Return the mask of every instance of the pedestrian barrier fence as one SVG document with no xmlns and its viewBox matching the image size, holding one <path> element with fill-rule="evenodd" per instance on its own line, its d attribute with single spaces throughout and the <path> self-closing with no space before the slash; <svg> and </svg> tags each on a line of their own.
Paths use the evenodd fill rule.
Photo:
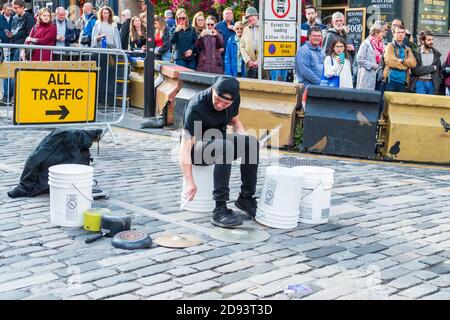
<svg viewBox="0 0 450 320">
<path fill-rule="evenodd" d="M 129 68 L 127 55 L 122 50 L 97 48 L 0 44 L 0 48 L 4 53 L 4 58 L 0 66 L 0 79 L 3 79 L 3 98 L 0 107 L 0 129 L 14 129 L 28 127 L 63 127 L 106 126 L 109 130 L 111 124 L 119 123 L 124 118 L 128 99 L 127 92 Z"/>
</svg>

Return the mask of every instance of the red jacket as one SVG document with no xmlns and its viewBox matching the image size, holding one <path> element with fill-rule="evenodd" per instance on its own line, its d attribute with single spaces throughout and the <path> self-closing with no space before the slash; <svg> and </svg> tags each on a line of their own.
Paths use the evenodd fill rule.
<svg viewBox="0 0 450 320">
<path fill-rule="evenodd" d="M 51 22 L 47 24 L 41 22 L 39 25 L 35 25 L 31 31 L 30 36 L 32 38 L 36 38 L 37 42 L 32 45 L 52 46 L 56 46 L 57 26 Z M 31 60 L 34 61 L 53 61 L 53 56 L 51 50 L 33 50 Z M 30 42 L 26 41 L 25 44 L 30 44 Z M 40 57 L 42 52 L 42 58 Z"/>
<path fill-rule="evenodd" d="M 450 51 L 449 51 L 447 59 L 444 66 L 444 69 L 448 67 L 449 69 L 450 67 Z M 446 87 L 450 88 L 450 74 L 448 74 L 445 78 L 445 83 Z"/>
</svg>

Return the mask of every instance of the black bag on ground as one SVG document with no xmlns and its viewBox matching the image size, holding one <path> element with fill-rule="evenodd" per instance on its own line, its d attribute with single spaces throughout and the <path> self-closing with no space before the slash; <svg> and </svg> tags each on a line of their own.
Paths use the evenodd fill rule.
<svg viewBox="0 0 450 320">
<path fill-rule="evenodd" d="M 21 176 L 19 185 L 7 193 L 10 198 L 25 197 L 33 197 L 48 192 L 48 168 L 54 165 L 61 164 L 77 164 L 90 165 L 91 158 L 90 149 L 94 141 L 98 141 L 102 133 L 100 128 L 95 130 L 56 130 L 47 135 L 39 144 L 26 160 L 25 166 Z"/>
</svg>

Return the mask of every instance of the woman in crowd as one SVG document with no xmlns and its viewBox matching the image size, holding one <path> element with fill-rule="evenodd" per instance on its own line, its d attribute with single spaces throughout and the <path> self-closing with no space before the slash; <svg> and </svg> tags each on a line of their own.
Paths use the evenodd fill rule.
<svg viewBox="0 0 450 320">
<path fill-rule="evenodd" d="M 245 64 L 242 58 L 240 50 L 240 39 L 243 33 L 244 24 L 240 21 L 235 23 L 234 28 L 236 35 L 230 37 L 226 47 L 225 54 L 225 74 L 237 77 L 245 77 Z"/>
<path fill-rule="evenodd" d="M 43 8 L 39 10 L 36 21 L 36 25 L 32 29 L 29 36 L 26 38 L 25 44 L 35 45 L 50 46 L 55 46 L 56 44 L 57 27 L 53 23 L 51 19 L 51 11 L 47 8 Z M 53 55 L 51 50 L 47 50 L 37 49 L 38 50 L 33 50 L 31 54 L 31 61 L 53 61 Z M 21 50 L 21 56 L 22 60 L 26 60 L 30 59 L 30 57 L 25 56 L 25 50 Z"/>
<path fill-rule="evenodd" d="M 206 29 L 206 20 L 205 16 L 203 12 L 198 12 L 194 15 L 193 19 L 192 26 L 196 31 L 197 35 L 199 36 L 202 31 Z"/>
<path fill-rule="evenodd" d="M 119 31 L 117 27 L 113 22 L 113 12 L 111 8 L 107 6 L 101 7 L 98 13 L 98 17 L 93 29 L 92 34 L 91 47 L 102 47 L 102 39 L 105 38 L 106 40 L 106 48 L 114 48 L 121 49 L 121 41 Z"/>
<path fill-rule="evenodd" d="M 350 59 L 349 55 L 346 48 L 346 44 L 344 40 L 340 39 L 336 39 L 332 44 L 326 58 L 324 62 L 324 74 L 326 78 L 331 78 L 337 76 L 339 77 L 339 88 L 353 88 L 353 82 Z"/>
<path fill-rule="evenodd" d="M 357 89 L 378 90 L 380 89 L 380 84 L 383 77 L 382 74 L 382 61 L 385 48 L 383 40 L 387 32 L 386 29 L 386 23 L 380 21 L 376 21 L 370 31 L 370 35 L 362 44 L 358 52 L 357 59 L 357 64 L 358 68 L 357 73 L 357 80 L 356 87 Z"/>
<path fill-rule="evenodd" d="M 174 45 L 174 62 L 178 65 L 194 70 L 196 69 L 196 64 L 195 45 L 198 37 L 196 32 L 194 28 L 190 26 L 186 10 L 182 9 L 178 9 L 175 16 L 176 20 L 176 26 L 171 29 L 170 32 L 171 43 Z"/>
<path fill-rule="evenodd" d="M 140 20 L 141 18 L 142 25 L 147 26 L 147 13 L 145 12 L 143 12 L 139 14 Z"/>
<path fill-rule="evenodd" d="M 166 61 L 170 62 L 171 58 L 171 49 L 170 51 L 171 44 L 170 40 L 169 31 L 166 25 L 166 20 L 159 16 L 155 15 L 154 19 L 155 31 L 155 55 L 158 60 Z"/>
<path fill-rule="evenodd" d="M 142 22 L 140 17 L 136 16 L 135 16 L 131 19 L 130 26 L 130 42 L 129 44 L 130 50 L 134 50 L 139 49 L 145 50 L 146 48 L 146 27 Z"/>
<path fill-rule="evenodd" d="M 201 32 L 196 44 L 197 49 L 199 52 L 198 64 L 197 71 L 204 72 L 220 74 L 224 73 L 223 63 L 221 55 L 221 51 L 224 47 L 223 38 L 221 34 L 215 29 L 216 22 L 216 18 L 213 16 L 208 16 L 206 20 L 206 24 L 207 28 Z"/>
</svg>

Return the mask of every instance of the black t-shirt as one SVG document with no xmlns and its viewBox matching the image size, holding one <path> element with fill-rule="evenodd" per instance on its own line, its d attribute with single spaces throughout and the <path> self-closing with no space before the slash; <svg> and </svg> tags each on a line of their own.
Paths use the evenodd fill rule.
<svg viewBox="0 0 450 320">
<path fill-rule="evenodd" d="M 230 123 L 231 119 L 239 114 L 240 96 L 237 97 L 230 107 L 224 110 L 220 111 L 215 110 L 212 100 L 212 87 L 209 88 L 198 93 L 198 94 L 191 98 L 186 107 L 184 115 L 184 129 L 188 131 L 191 136 L 195 136 L 197 141 L 201 140 L 209 140 L 208 136 L 211 132 L 207 132 L 206 139 L 204 137 L 205 132 L 209 129 L 218 129 L 224 136 L 226 133 L 227 125 Z M 201 131 L 195 128 L 201 124 Z M 202 136 L 199 138 L 200 132 Z"/>
</svg>

